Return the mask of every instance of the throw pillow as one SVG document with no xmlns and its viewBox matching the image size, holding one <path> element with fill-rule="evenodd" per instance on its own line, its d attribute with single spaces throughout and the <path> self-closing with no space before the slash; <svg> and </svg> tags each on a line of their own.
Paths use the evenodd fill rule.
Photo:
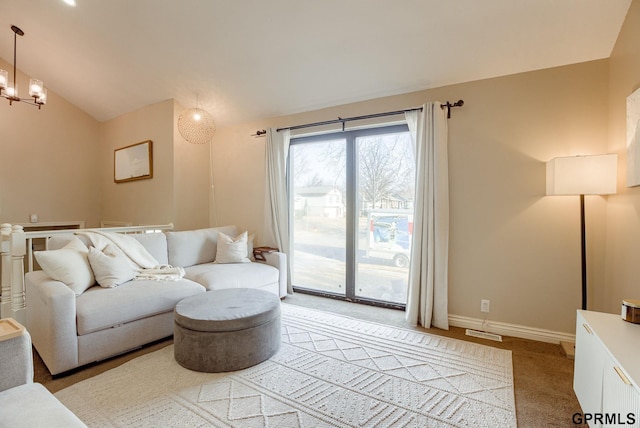
<svg viewBox="0 0 640 428">
<path fill-rule="evenodd" d="M 33 252 L 38 263 L 44 272 L 53 279 L 64 283 L 73 290 L 76 295 L 80 295 L 95 283 L 95 279 L 88 260 L 88 249 L 76 236 L 75 238 L 62 248 L 57 250 L 41 251 Z"/>
<path fill-rule="evenodd" d="M 112 288 L 133 279 L 137 273 L 130 265 L 126 257 L 111 244 L 107 244 L 102 252 L 94 247 L 89 248 L 88 258 L 91 266 L 94 272 L 95 278 L 99 285 L 106 288 Z"/>
<path fill-rule="evenodd" d="M 246 231 L 233 238 L 228 236 L 221 232 L 219 232 L 218 237 L 217 250 L 215 263 L 219 263 L 223 264 L 228 263 L 245 263 L 250 262 L 247 251 L 248 251 L 247 243 L 248 237 Z"/>
<path fill-rule="evenodd" d="M 248 235 L 247 242 L 247 256 L 250 260 L 251 261 L 255 261 L 255 258 L 253 253 L 254 245 L 255 234 L 251 233 L 253 234 Z"/>
</svg>

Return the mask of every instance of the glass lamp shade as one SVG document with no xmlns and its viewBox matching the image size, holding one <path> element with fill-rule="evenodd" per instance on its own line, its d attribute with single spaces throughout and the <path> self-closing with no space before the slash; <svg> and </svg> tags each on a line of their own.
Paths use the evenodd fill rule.
<svg viewBox="0 0 640 428">
<path fill-rule="evenodd" d="M 209 143 L 216 130 L 214 121 L 210 114 L 204 110 L 199 108 L 192 108 L 184 111 L 178 118 L 178 129 L 182 137 L 187 141 L 194 144 L 205 144 Z"/>
<path fill-rule="evenodd" d="M 44 88 L 43 83 L 41 80 L 35 79 L 30 79 L 29 88 L 29 95 L 32 97 L 38 98 L 43 95 Z"/>
<path fill-rule="evenodd" d="M 4 89 L 7 87 L 8 83 L 8 72 L 5 70 L 0 69 L 0 88 Z"/>
<path fill-rule="evenodd" d="M 17 98 L 18 96 L 18 86 L 16 82 L 15 87 L 13 83 L 7 83 L 5 90 L 6 95 L 13 98 Z"/>
<path fill-rule="evenodd" d="M 47 98 L 47 89 L 42 89 L 42 91 L 39 97 L 37 98 L 36 103 L 42 105 L 46 104 Z"/>
</svg>

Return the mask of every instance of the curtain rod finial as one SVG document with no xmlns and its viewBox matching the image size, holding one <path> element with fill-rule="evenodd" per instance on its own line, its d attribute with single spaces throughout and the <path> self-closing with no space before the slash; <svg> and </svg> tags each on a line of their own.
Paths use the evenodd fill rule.
<svg viewBox="0 0 640 428">
<path fill-rule="evenodd" d="M 448 100 L 445 104 L 441 104 L 441 108 L 443 109 L 447 108 L 447 118 L 450 119 L 451 115 L 451 108 L 454 107 L 460 107 L 464 105 L 464 101 L 461 99 L 456 102 L 452 104 Z"/>
</svg>

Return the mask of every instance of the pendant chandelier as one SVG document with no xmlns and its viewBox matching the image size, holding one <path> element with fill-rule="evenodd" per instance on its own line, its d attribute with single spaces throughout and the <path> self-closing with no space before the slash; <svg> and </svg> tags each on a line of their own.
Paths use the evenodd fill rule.
<svg viewBox="0 0 640 428">
<path fill-rule="evenodd" d="M 216 131 L 215 123 L 211 115 L 206 111 L 198 107 L 198 104 L 196 100 L 196 107 L 184 111 L 178 118 L 178 128 L 179 132 L 184 139 L 190 143 L 195 144 L 206 144 L 210 142 Z"/>
<path fill-rule="evenodd" d="M 0 69 L 0 96 L 9 100 L 9 104 L 11 105 L 15 102 L 22 102 L 36 106 L 40 109 L 46 102 L 47 92 L 43 85 L 43 81 L 36 79 L 30 79 L 29 88 L 29 95 L 33 100 L 27 98 L 21 99 L 18 94 L 18 87 L 16 81 L 17 76 L 16 51 L 17 36 L 23 36 L 24 32 L 16 26 L 12 24 L 11 28 L 14 33 L 14 47 L 13 70 L 13 82 L 9 82 L 9 76 L 7 71 Z"/>
</svg>

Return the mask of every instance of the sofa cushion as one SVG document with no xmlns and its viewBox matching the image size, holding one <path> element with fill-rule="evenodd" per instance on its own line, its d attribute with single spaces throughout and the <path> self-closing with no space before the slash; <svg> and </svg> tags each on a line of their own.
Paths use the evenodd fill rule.
<svg viewBox="0 0 640 428">
<path fill-rule="evenodd" d="M 130 236 L 132 237 L 142 244 L 149 253 L 162 265 L 169 264 L 168 257 L 167 237 L 166 237 L 165 233 L 159 232 L 149 233 L 131 234 Z"/>
<path fill-rule="evenodd" d="M 214 263 L 210 263 L 192 266 L 185 269 L 185 277 L 194 281 L 205 287 L 208 291 L 232 288 L 260 288 L 269 284 L 278 283 L 279 275 L 279 271 L 274 267 L 266 264 L 255 262 L 249 263 L 221 264 Z"/>
<path fill-rule="evenodd" d="M 77 333 L 82 335 L 112 327 L 159 314 L 173 311 L 176 304 L 185 297 L 206 291 L 202 285 L 187 279 L 183 279 L 179 281 L 162 281 L 140 280 L 130 281 L 113 288 L 92 287 L 76 299 Z"/>
<path fill-rule="evenodd" d="M 231 237 L 221 232 L 218 235 L 217 251 L 214 263 L 249 263 L 250 259 L 248 257 L 248 245 L 247 241 L 248 235 L 246 231 L 235 237 Z"/>
<path fill-rule="evenodd" d="M 38 263 L 45 272 L 53 279 L 64 283 L 73 290 L 76 295 L 80 295 L 95 283 L 94 275 L 88 260 L 88 248 L 78 238 L 74 238 L 61 249 L 44 251 L 39 251 L 33 252 Z"/>
<path fill-rule="evenodd" d="M 166 232 L 168 248 L 168 263 L 173 266 L 186 267 L 214 261 L 216 256 L 218 231 L 233 236 L 237 236 L 237 230 L 236 226 L 224 226 L 220 227 L 194 230 L 174 232 Z"/>
<path fill-rule="evenodd" d="M 121 251 L 117 251 L 112 244 L 107 244 L 102 251 L 90 246 L 88 258 L 97 283 L 102 287 L 112 288 L 133 279 L 137 272 L 131 266 L 125 255 Z"/>
<path fill-rule="evenodd" d="M 75 239 L 80 239 L 80 241 L 88 247 L 92 245 L 90 240 L 86 236 L 80 235 L 76 235 L 73 233 L 62 233 L 58 235 L 54 235 L 50 238 L 49 238 L 47 246 L 48 250 L 54 250 L 62 248 L 70 242 Z"/>
<path fill-rule="evenodd" d="M 87 427 L 81 421 L 42 385 L 38 383 L 29 383 L 0 392 L 0 401 L 2 410 L 0 420 L 0 427 L 41 427 L 56 428 Z"/>
</svg>

